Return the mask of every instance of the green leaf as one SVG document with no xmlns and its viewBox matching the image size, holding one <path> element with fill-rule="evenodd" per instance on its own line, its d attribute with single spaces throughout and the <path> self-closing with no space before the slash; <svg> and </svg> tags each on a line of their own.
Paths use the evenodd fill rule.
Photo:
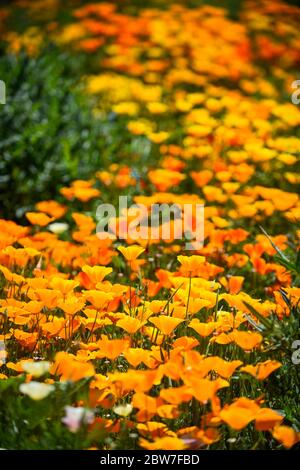
<svg viewBox="0 0 300 470">
<path fill-rule="evenodd" d="M 272 322 L 271 322 L 263 316 L 251 305 L 248 302 L 244 301 L 243 302 L 244 304 L 247 308 L 262 324 L 267 330 L 272 330 L 273 324 L 272 326 Z"/>
<path fill-rule="evenodd" d="M 288 257 L 282 252 L 272 240 L 268 234 L 261 225 L 260 228 L 269 241 L 272 246 L 276 251 L 282 259 L 289 263 L 290 263 L 290 261 Z"/>
<path fill-rule="evenodd" d="M 300 250 L 298 250 L 296 259 L 295 263 L 295 267 L 298 274 L 300 274 Z"/>
</svg>

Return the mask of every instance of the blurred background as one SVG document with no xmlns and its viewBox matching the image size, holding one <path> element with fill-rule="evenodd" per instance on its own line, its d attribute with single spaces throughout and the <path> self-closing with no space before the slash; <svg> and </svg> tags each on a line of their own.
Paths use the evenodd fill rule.
<svg viewBox="0 0 300 470">
<path fill-rule="evenodd" d="M 108 98 L 109 84 L 103 84 L 101 94 L 85 93 L 89 76 L 107 72 L 131 79 L 115 87 L 137 86 L 134 80 L 139 80 L 141 89 L 145 91 L 143 84 L 164 86 L 162 99 L 168 105 L 174 92 L 205 92 L 206 82 L 241 92 L 259 99 L 274 96 L 281 102 L 290 101 L 290 84 L 297 76 L 300 55 L 299 30 L 300 19 L 297 1 L 261 0 L 212 0 L 208 1 L 122 0 L 111 2 L 72 0 L 2 0 L 0 10 L 0 79 L 5 81 L 7 89 L 7 104 L 0 107 L 0 216 L 23 221 L 25 212 L 32 209 L 36 201 L 43 199 L 60 198 L 60 188 L 78 177 L 86 178 L 110 164 L 129 160 L 138 176 L 148 162 L 159 159 L 159 146 L 142 136 L 133 135 L 127 128 L 129 117 L 115 111 L 117 103 L 111 103 Z M 161 116 L 157 125 L 160 131 L 173 130 L 171 142 L 181 145 L 183 137 L 178 130 L 181 124 L 179 112 Z M 188 71 L 192 78 L 188 82 L 177 83 L 171 91 L 163 84 L 175 74 L 171 67 Z M 167 15 L 160 20 L 160 12 L 169 12 L 175 25 L 169 39 L 163 38 L 169 22 Z M 191 44 L 190 21 L 199 36 L 199 43 Z M 148 109 L 143 108 L 141 118 L 149 117 Z M 168 64 L 170 71 L 164 70 L 160 60 Z M 280 184 L 275 175 L 270 184 Z M 189 14 L 189 9 L 195 12 L 195 20 Z M 195 71 L 193 63 L 195 58 L 199 63 Z M 206 56 L 204 72 L 202 61 Z"/>
</svg>

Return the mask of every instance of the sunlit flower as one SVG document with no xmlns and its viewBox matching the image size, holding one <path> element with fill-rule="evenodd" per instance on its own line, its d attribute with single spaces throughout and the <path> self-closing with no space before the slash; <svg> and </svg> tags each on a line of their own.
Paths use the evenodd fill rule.
<svg viewBox="0 0 300 470">
<path fill-rule="evenodd" d="M 28 383 L 24 383 L 20 385 L 20 390 L 22 394 L 28 395 L 31 399 L 36 400 L 41 400 L 47 397 L 50 393 L 54 391 L 55 389 L 54 385 L 43 383 L 32 381 Z"/>
<path fill-rule="evenodd" d="M 50 368 L 50 362 L 46 361 L 39 361 L 35 362 L 31 361 L 24 361 L 22 365 L 24 371 L 38 378 L 45 374 L 49 372 Z"/>
<path fill-rule="evenodd" d="M 133 409 L 132 405 L 130 404 L 125 404 L 123 405 L 119 405 L 114 407 L 113 410 L 116 414 L 122 417 L 126 417 L 130 415 Z"/>
<path fill-rule="evenodd" d="M 27 212 L 26 215 L 27 218 L 31 224 L 36 225 L 43 227 L 47 225 L 51 222 L 53 221 L 53 216 L 52 218 L 41 212 Z"/>
<path fill-rule="evenodd" d="M 56 234 L 60 234 L 63 233 L 68 230 L 69 226 L 67 223 L 60 222 L 56 222 L 48 225 L 48 230 Z"/>
<path fill-rule="evenodd" d="M 131 262 L 136 260 L 145 250 L 145 249 L 137 245 L 133 245 L 128 247 L 119 246 L 118 249 L 123 255 L 127 261 Z"/>
</svg>

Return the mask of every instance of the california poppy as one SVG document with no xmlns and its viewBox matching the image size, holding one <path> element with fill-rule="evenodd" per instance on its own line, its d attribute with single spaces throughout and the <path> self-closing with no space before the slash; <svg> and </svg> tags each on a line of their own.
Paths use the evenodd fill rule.
<svg viewBox="0 0 300 470">
<path fill-rule="evenodd" d="M 258 363 L 255 365 L 248 365 L 241 368 L 240 370 L 247 373 L 251 375 L 259 380 L 263 380 L 276 370 L 281 367 L 281 363 L 277 361 L 267 360 L 268 361 Z"/>
<path fill-rule="evenodd" d="M 137 245 L 133 245 L 128 247 L 119 246 L 118 249 L 123 255 L 128 262 L 132 262 L 136 260 L 145 250 L 145 249 Z"/>
<path fill-rule="evenodd" d="M 150 320 L 151 324 L 152 323 L 165 335 L 170 335 L 175 328 L 181 323 L 185 320 L 171 317 L 164 315 L 159 315 L 161 316 L 153 317 Z"/>
</svg>

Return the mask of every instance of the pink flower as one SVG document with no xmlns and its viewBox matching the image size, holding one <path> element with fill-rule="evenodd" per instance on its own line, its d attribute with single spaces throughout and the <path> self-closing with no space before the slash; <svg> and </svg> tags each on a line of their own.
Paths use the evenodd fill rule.
<svg viewBox="0 0 300 470">
<path fill-rule="evenodd" d="M 82 407 L 65 406 L 65 415 L 62 419 L 62 421 L 68 428 L 71 432 L 76 433 L 79 429 L 82 424 L 89 424 L 93 421 L 94 417 L 94 413 L 86 408 Z"/>
</svg>

